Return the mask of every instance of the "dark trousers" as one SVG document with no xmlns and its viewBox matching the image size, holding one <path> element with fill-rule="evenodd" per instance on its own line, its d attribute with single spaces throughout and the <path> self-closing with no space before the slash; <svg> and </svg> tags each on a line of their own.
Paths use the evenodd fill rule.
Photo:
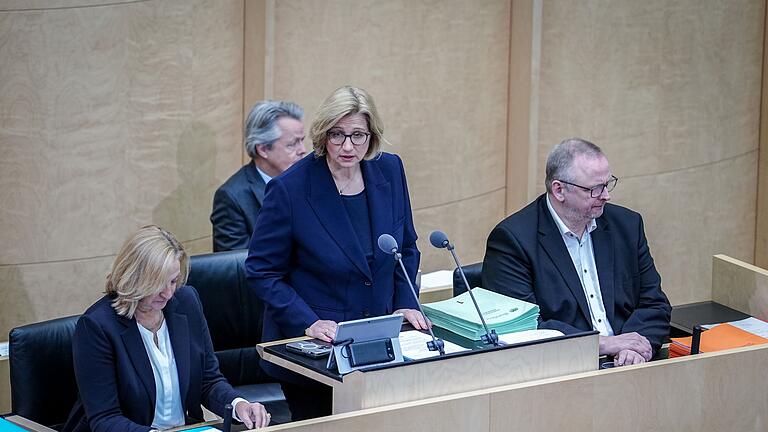
<svg viewBox="0 0 768 432">
<path fill-rule="evenodd" d="M 296 421 L 331 415 L 332 411 L 332 388 L 326 385 L 314 382 L 301 385 L 288 382 L 282 381 L 281 386 L 289 406 L 291 413 L 292 421 Z"/>
</svg>

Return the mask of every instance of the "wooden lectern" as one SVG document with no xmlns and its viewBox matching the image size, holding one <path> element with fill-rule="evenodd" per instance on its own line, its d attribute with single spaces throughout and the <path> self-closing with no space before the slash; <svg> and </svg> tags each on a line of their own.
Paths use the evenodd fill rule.
<svg viewBox="0 0 768 432">
<path fill-rule="evenodd" d="M 258 345 L 257 349 L 263 359 L 332 387 L 333 391 L 333 413 L 335 414 L 399 403 L 546 378 L 596 370 L 598 365 L 598 332 L 586 332 L 578 334 L 508 346 L 481 348 L 459 353 L 356 371 L 343 376 L 325 368 L 325 359 L 313 360 L 285 350 L 286 343 L 307 338 L 276 341 Z"/>
</svg>

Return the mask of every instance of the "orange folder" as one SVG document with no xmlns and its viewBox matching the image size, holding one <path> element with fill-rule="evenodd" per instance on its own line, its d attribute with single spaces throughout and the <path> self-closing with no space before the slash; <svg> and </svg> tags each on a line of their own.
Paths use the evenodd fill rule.
<svg viewBox="0 0 768 432">
<path fill-rule="evenodd" d="M 741 347 L 763 344 L 768 343 L 768 339 L 759 336 L 741 329 L 725 322 L 701 333 L 700 348 L 700 352 L 711 352 Z M 669 347 L 669 358 L 685 355 L 690 355 L 690 350 L 693 336 L 681 338 L 672 338 Z"/>
</svg>

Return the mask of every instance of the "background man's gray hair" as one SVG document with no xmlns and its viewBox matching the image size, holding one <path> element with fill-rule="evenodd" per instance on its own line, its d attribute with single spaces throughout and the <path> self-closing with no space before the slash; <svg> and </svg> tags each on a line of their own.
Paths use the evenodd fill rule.
<svg viewBox="0 0 768 432">
<path fill-rule="evenodd" d="M 258 157 L 256 150 L 257 146 L 263 146 L 267 149 L 271 149 L 273 145 L 281 136 L 281 131 L 276 123 L 279 118 L 285 116 L 301 121 L 303 120 L 304 113 L 302 108 L 297 104 L 290 102 L 266 100 L 257 103 L 251 110 L 245 123 L 244 134 L 245 149 L 248 155 L 252 158 Z"/>
<path fill-rule="evenodd" d="M 577 155 L 581 155 L 592 158 L 604 155 L 600 147 L 590 142 L 580 138 L 568 138 L 556 145 L 549 154 L 546 163 L 546 172 L 545 185 L 547 192 L 552 192 L 552 180 L 573 181 L 570 169 L 574 160 Z"/>
</svg>

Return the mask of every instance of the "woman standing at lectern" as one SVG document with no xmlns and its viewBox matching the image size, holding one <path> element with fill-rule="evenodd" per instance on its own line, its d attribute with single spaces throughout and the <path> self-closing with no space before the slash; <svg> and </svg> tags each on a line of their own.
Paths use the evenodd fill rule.
<svg viewBox="0 0 768 432">
<path fill-rule="evenodd" d="M 383 128 L 372 97 L 363 89 L 347 86 L 334 91 L 321 105 L 310 129 L 314 151 L 269 183 L 264 203 L 251 240 L 246 269 L 249 284 L 265 303 L 263 339 L 269 341 L 305 335 L 325 341 L 333 340 L 338 322 L 400 312 L 417 330 L 432 325 L 419 312 L 407 282 L 391 256 L 378 249 L 377 240 L 381 234 L 391 234 L 397 242 L 410 277 L 415 277 L 420 258 L 403 164 L 398 156 L 382 152 Z M 329 391 L 276 366 L 263 362 L 263 369 L 281 381 L 295 420 L 331 413 Z M 325 402 L 314 409 L 320 399 Z"/>
</svg>

